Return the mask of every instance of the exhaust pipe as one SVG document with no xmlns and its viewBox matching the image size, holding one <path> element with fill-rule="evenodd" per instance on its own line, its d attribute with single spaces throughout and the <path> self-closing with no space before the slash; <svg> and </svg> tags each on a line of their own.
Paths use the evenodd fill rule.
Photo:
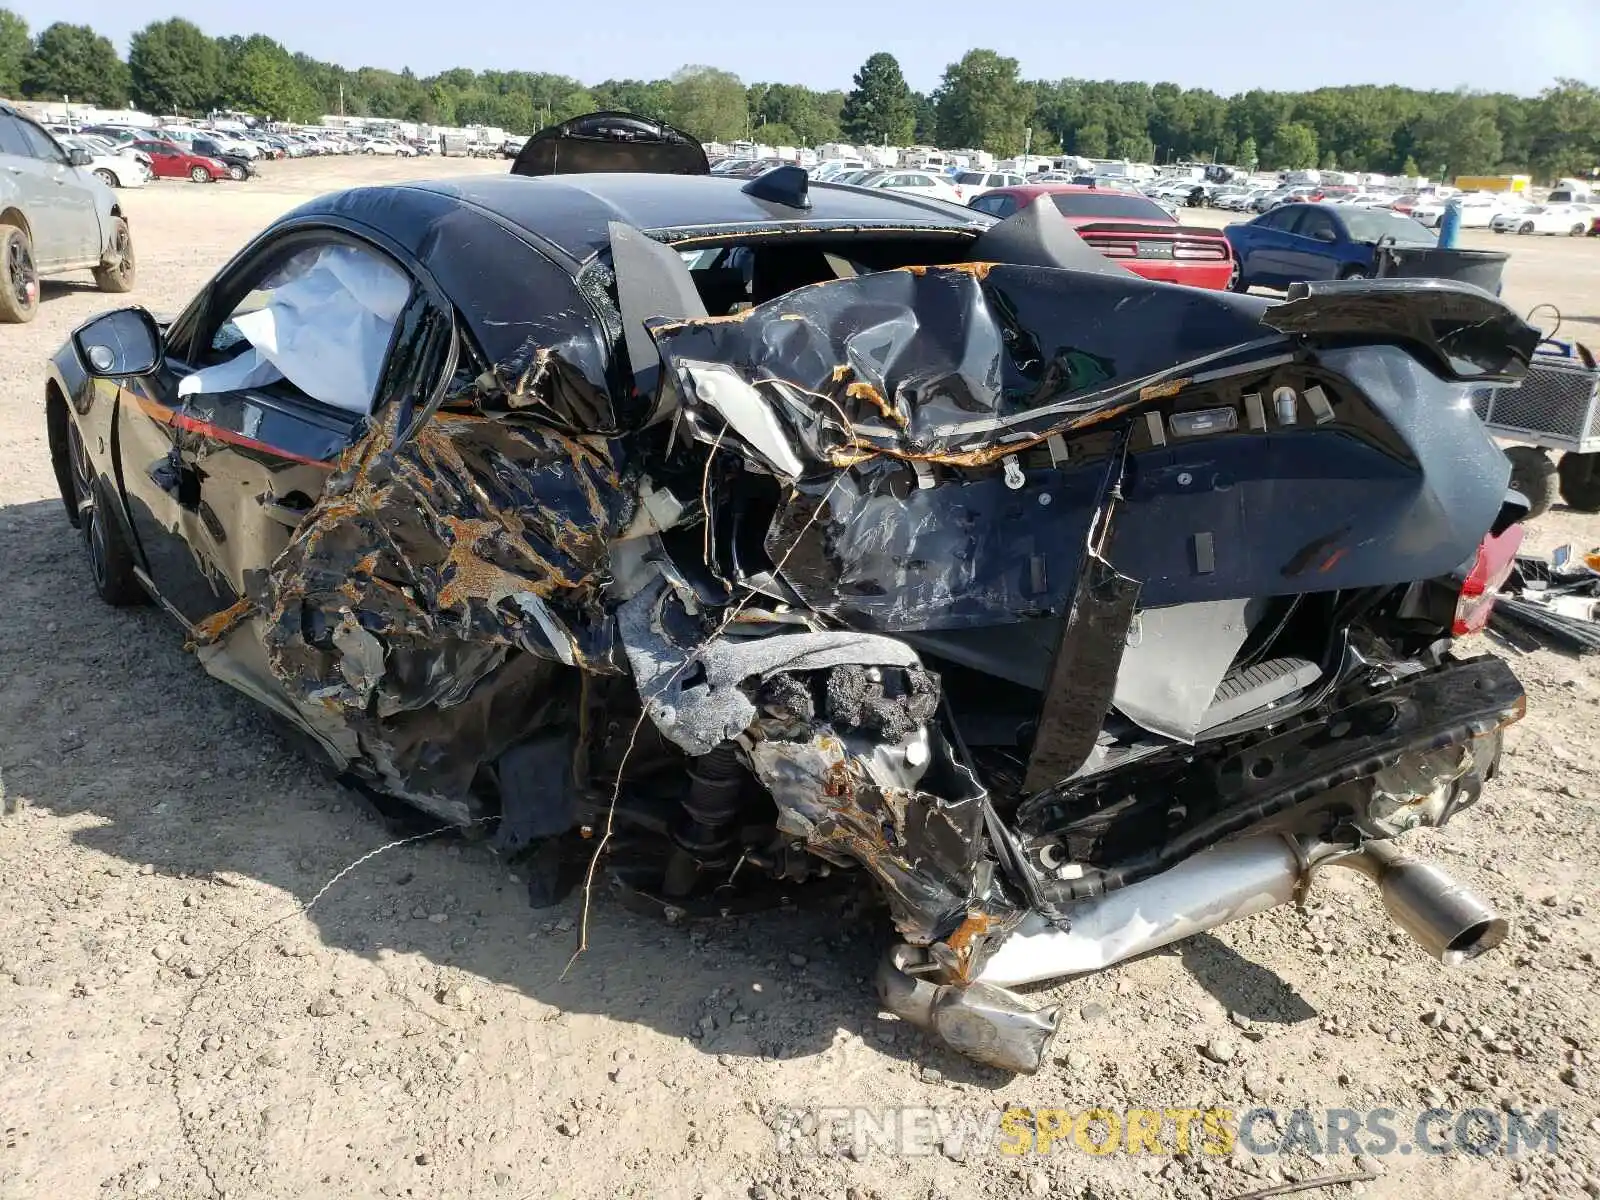
<svg viewBox="0 0 1600 1200">
<path fill-rule="evenodd" d="M 1343 866 L 1359 871 L 1375 883 L 1391 920 L 1435 958 L 1448 966 L 1457 966 L 1501 945 L 1509 931 L 1508 922 L 1480 897 L 1436 865 L 1409 856 L 1389 841 L 1368 841 L 1356 853 L 1329 861 L 1329 865 Z"/>
<path fill-rule="evenodd" d="M 878 987 L 886 1008 L 980 1062 L 1027 1074 L 1038 1070 L 1059 1015 L 1059 1005 L 1034 1013 L 1007 988 L 1095 972 L 1160 947 L 1296 899 L 1314 865 L 1340 865 L 1366 874 L 1377 886 L 1391 919 L 1444 965 L 1456 966 L 1501 944 L 1509 925 L 1489 904 L 1437 866 L 1410 857 L 1385 841 L 1369 841 L 1357 850 L 1310 862 L 1300 843 L 1283 834 L 1254 836 L 1211 848 L 1150 879 L 1073 906 L 1064 930 L 1032 912 L 1002 943 L 970 986 L 940 984 L 926 977 L 936 970 L 921 951 L 897 945 L 879 967 Z"/>
<path fill-rule="evenodd" d="M 1068 911 L 1069 928 L 1061 929 L 1031 913 L 986 963 L 977 980 L 1007 987 L 1090 973 L 1223 924 L 1288 902 L 1295 897 L 1306 867 L 1295 842 L 1275 834 L 1248 838 L 1210 848 L 1144 881 L 1077 904 Z"/>
</svg>

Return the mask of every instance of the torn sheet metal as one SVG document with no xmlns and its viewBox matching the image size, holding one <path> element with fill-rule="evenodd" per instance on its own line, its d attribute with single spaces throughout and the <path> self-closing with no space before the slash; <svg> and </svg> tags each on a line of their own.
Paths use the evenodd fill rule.
<svg viewBox="0 0 1600 1200">
<path fill-rule="evenodd" d="M 393 793 L 426 802 L 459 804 L 478 767 L 538 727 L 537 700 L 556 664 L 613 674 L 622 668 L 611 617 L 602 604 L 611 542 L 633 517 L 632 487 L 623 477 L 617 445 L 602 438 L 570 436 L 514 413 L 486 411 L 472 392 L 456 396 L 411 439 L 395 447 L 402 406 L 392 406 L 367 436 L 342 457 L 323 494 L 273 565 L 261 596 L 270 669 L 313 727 L 347 725 L 362 763 Z M 327 729 L 323 738 L 350 747 L 350 738 Z"/>
<path fill-rule="evenodd" d="M 1247 600 L 1229 600 L 1141 610 L 1135 617 L 1118 668 L 1113 703 L 1119 711 L 1145 729 L 1188 744 L 1208 725 L 1207 715 L 1219 687 L 1250 632 L 1250 609 L 1259 609 L 1259 603 Z"/>
<path fill-rule="evenodd" d="M 1226 293 L 1153 287 L 1136 277 L 1062 272 L 1048 268 L 977 263 L 886 271 L 810 285 L 734 316 L 655 322 L 651 329 L 662 358 L 692 407 L 702 379 L 730 368 L 761 396 L 786 432 L 787 449 L 812 468 L 848 466 L 881 455 L 955 465 L 978 466 L 1058 433 L 1096 423 L 1184 378 L 1214 358 L 1264 340 L 1256 305 Z"/>
</svg>

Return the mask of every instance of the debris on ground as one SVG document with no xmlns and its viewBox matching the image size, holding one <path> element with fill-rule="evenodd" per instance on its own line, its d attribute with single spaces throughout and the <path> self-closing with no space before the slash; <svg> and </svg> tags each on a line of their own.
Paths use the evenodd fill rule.
<svg viewBox="0 0 1600 1200">
<path fill-rule="evenodd" d="M 1581 655 L 1600 651 L 1600 563 L 1600 550 L 1592 550 L 1584 555 L 1575 554 L 1570 544 L 1558 548 L 1548 557 L 1517 555 L 1514 568 L 1503 585 L 1491 619 L 1491 627 L 1519 649 L 1527 650 L 1546 645 Z"/>
</svg>

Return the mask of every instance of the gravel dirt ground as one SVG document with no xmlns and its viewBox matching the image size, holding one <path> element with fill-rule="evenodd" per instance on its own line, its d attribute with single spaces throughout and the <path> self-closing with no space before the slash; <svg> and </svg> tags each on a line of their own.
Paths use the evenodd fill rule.
<svg viewBox="0 0 1600 1200">
<path fill-rule="evenodd" d="M 1515 928 L 1502 952 L 1447 972 L 1393 932 L 1363 882 L 1340 872 L 1316 885 L 1306 909 L 1277 910 L 1037 997 L 1067 1006 L 1051 1065 L 1031 1079 L 980 1070 L 878 1013 L 869 987 L 879 929 L 804 909 L 681 929 L 638 917 L 597 896 L 587 952 L 569 970 L 581 902 L 534 913 L 517 878 L 476 842 L 441 838 L 393 849 L 324 884 L 393 836 L 368 807 L 279 739 L 249 701 L 203 675 L 157 609 L 111 611 L 93 597 L 83 549 L 65 521 L 48 463 L 42 405 L 45 359 L 78 321 L 113 304 L 84 283 L 49 283 L 36 324 L 0 328 L 0 796 L 0 1197 L 461 1197 L 1181 1197 L 1225 1198 L 1356 1169 L 1347 1145 L 1319 1155 L 1088 1154 L 1066 1142 L 1047 1156 L 1008 1157 L 994 1138 L 934 1137 L 929 1155 L 820 1154 L 810 1142 L 779 1152 L 785 1111 L 833 1106 L 926 1106 L 975 1121 L 1004 1107 L 1396 1109 L 1403 1138 L 1422 1109 L 1561 1110 L 1558 1152 L 1381 1156 L 1373 1182 L 1320 1188 L 1314 1196 L 1533 1198 L 1600 1195 L 1596 1075 L 1597 909 L 1589 894 L 1600 854 L 1600 683 L 1592 667 L 1543 650 L 1515 660 L 1529 693 L 1528 718 L 1511 732 L 1504 775 L 1474 812 L 1412 839 L 1502 906 Z M 250 185 L 159 184 L 124 196 L 141 262 L 136 302 L 172 312 L 252 233 L 303 198 L 340 186 L 428 174 L 504 170 L 504 163 L 324 160 L 273 165 Z M 1510 245 L 1509 296 L 1520 308 L 1551 300 L 1600 344 L 1600 242 L 1468 235 L 1467 244 Z M 1532 527 L 1535 545 L 1600 545 L 1600 521 L 1558 509 Z"/>
</svg>

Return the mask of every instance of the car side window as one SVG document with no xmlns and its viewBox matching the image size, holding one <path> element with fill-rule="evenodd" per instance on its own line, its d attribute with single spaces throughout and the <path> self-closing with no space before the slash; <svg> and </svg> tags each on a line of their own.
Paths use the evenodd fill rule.
<svg viewBox="0 0 1600 1200">
<path fill-rule="evenodd" d="M 31 122 L 19 118 L 17 123 L 28 146 L 28 152 L 32 157 L 49 163 L 65 165 L 69 160 L 50 136 Z"/>
<path fill-rule="evenodd" d="M 0 112 L 0 153 L 26 157 L 31 157 L 31 151 L 22 131 L 21 122 L 10 114 Z"/>
<path fill-rule="evenodd" d="M 180 382 L 179 395 L 224 393 L 262 387 L 287 388 L 293 393 L 340 410 L 363 415 L 370 413 L 397 323 L 413 292 L 413 279 L 383 253 L 339 238 L 313 244 L 303 244 L 285 257 L 271 257 L 242 282 L 246 293 L 204 343 L 197 370 Z"/>
<path fill-rule="evenodd" d="M 1300 211 L 1298 222 L 1293 230 L 1297 235 L 1323 241 L 1336 240 L 1337 232 L 1333 221 L 1329 215 L 1315 208 L 1309 207 Z"/>
<path fill-rule="evenodd" d="M 1280 208 L 1265 215 L 1257 222 L 1261 227 L 1281 231 L 1287 231 L 1298 214 L 1296 210 L 1287 208 Z"/>
<path fill-rule="evenodd" d="M 1012 215 L 1018 207 L 1018 202 L 1016 198 L 1011 196 L 1001 196 L 995 198 L 994 206 L 989 210 L 995 215 L 1002 218 Z"/>
</svg>

